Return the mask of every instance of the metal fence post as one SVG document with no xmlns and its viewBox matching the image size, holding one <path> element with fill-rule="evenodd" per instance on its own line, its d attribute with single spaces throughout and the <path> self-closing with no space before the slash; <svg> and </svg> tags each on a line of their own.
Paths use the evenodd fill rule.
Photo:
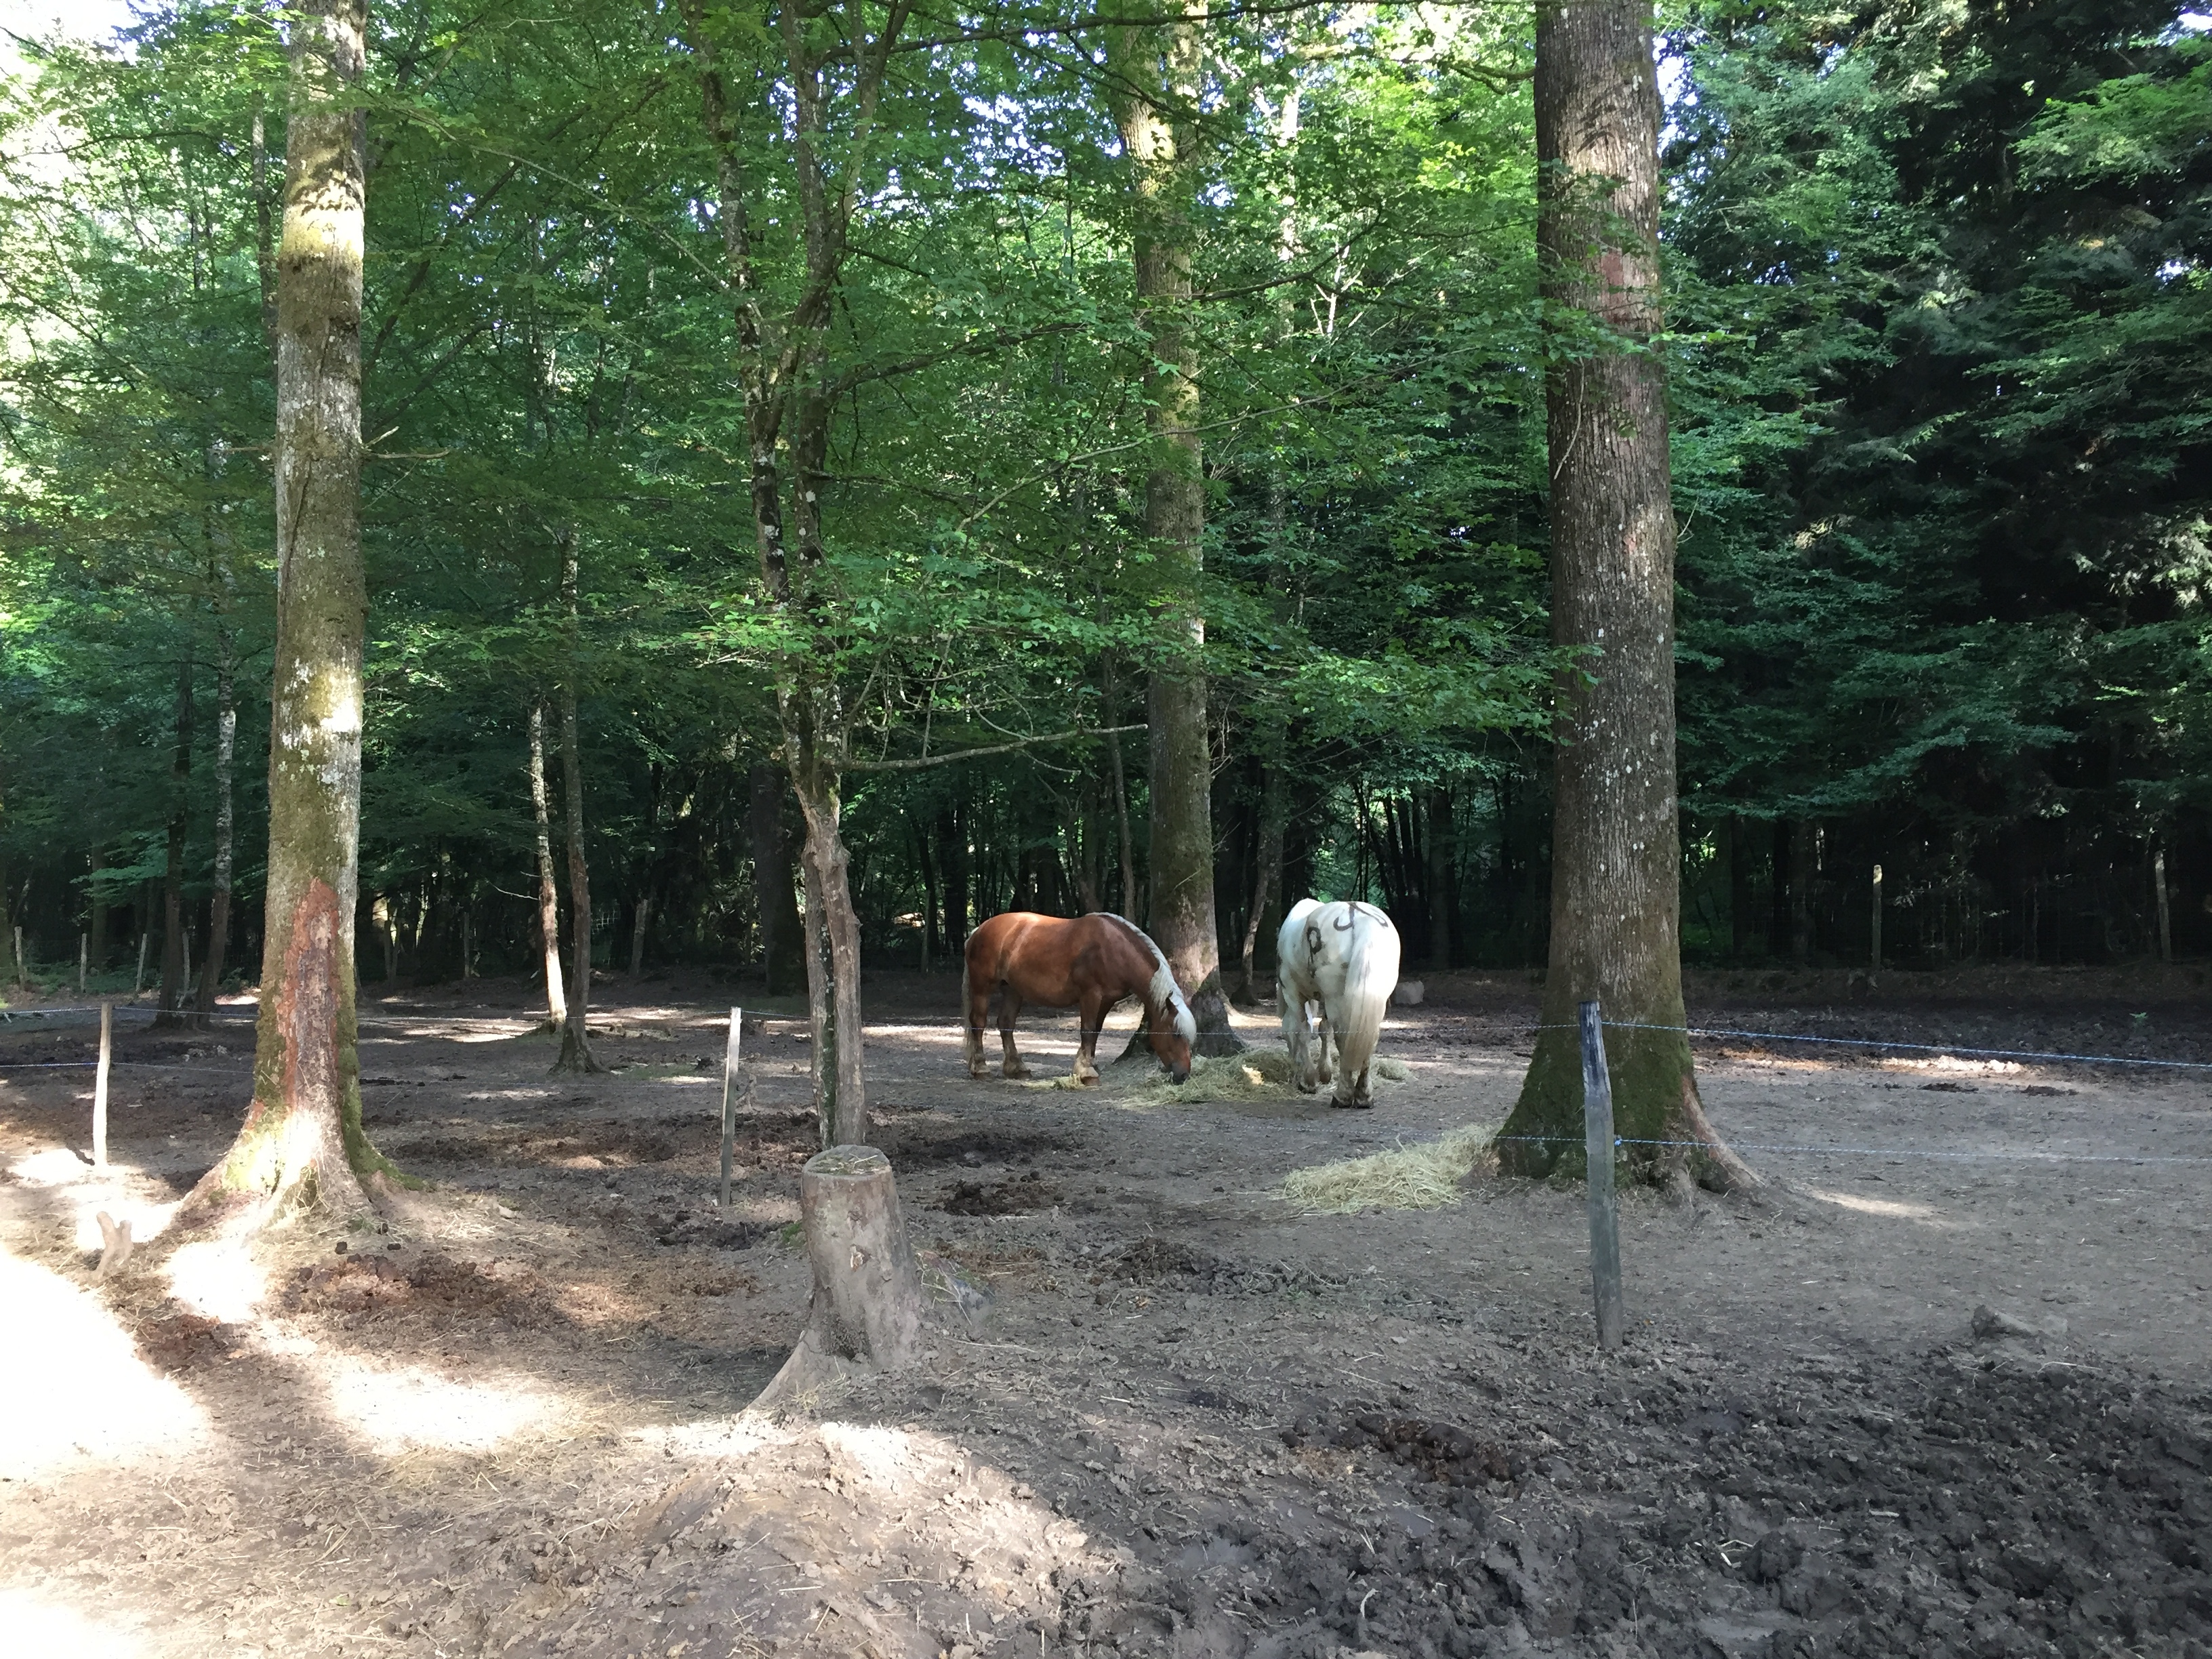
<svg viewBox="0 0 2212 1659">
<path fill-rule="evenodd" d="M 1608 1352 L 1620 1346 L 1624 1326 L 1615 1182 L 1615 1137 L 1609 1072 L 1603 1044 L 1600 1003 L 1590 1000 L 1578 1005 L 1584 1097 L 1587 1207 L 1590 1237 L 1593 1287 L 1599 1346 Z"/>
</svg>

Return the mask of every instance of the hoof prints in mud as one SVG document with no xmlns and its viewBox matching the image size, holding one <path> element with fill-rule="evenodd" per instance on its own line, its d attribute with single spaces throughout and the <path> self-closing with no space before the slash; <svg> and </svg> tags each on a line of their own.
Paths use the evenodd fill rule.
<svg viewBox="0 0 2212 1659">
<path fill-rule="evenodd" d="M 1032 1161 L 1038 1154 L 1066 1151 L 1067 1144 L 1059 1137 L 1046 1133 L 1014 1135 L 988 1130 L 932 1135 L 918 1126 L 900 1131 L 884 1149 L 897 1168 L 959 1164 L 971 1168 Z"/>
<path fill-rule="evenodd" d="M 1325 1414 L 1307 1419 L 1283 1435 L 1285 1443 L 1295 1446 L 1324 1444 L 1340 1449 L 1373 1449 L 1431 1482 L 1451 1486 L 1485 1488 L 1492 1481 L 1510 1482 L 1527 1473 L 1526 1455 L 1516 1460 L 1504 1449 L 1454 1425 L 1362 1411 L 1342 1426 L 1332 1428 Z"/>
<path fill-rule="evenodd" d="M 135 1333 L 138 1350 L 149 1365 L 166 1372 L 183 1370 L 216 1360 L 231 1358 L 239 1350 L 239 1339 L 235 1332 L 216 1319 L 178 1310 L 146 1319 L 137 1325 Z"/>
<path fill-rule="evenodd" d="M 548 1317 L 542 1287 L 533 1274 L 505 1276 L 440 1254 L 429 1253 L 408 1265 L 378 1257 L 356 1255 L 296 1270 L 284 1292 L 282 1303 L 287 1312 L 316 1309 L 356 1313 L 412 1307 L 446 1314 L 475 1314 L 501 1318 L 517 1324 L 538 1324 Z"/>
<path fill-rule="evenodd" d="M 2200 1659 L 2212 1634 L 2212 1450 L 2201 1424 L 2175 1401 L 2074 1371 L 1984 1370 L 1940 1355 L 1879 1376 L 1812 1368 L 1721 1407 L 1668 1376 L 1612 1403 L 1579 1446 L 1541 1440 L 1539 1422 L 1561 1431 L 1560 1400 L 1524 1399 L 1509 1442 L 1548 1448 L 1530 1459 L 1486 1443 L 1483 1432 L 1344 1406 L 1310 1413 L 1284 1436 L 1291 1444 L 1372 1450 L 1409 1470 L 1414 1509 L 1347 1549 L 1285 1548 L 1272 1593 L 1286 1613 L 1313 1607 L 1345 1642 L 1431 1659 L 1518 1650 L 1525 1638 L 1585 1637 L 1571 1651 L 1810 1659 L 1814 1656 L 2086 1656 L 2122 1651 Z M 1497 1479 L 1492 1453 L 1521 1486 L 1494 1517 L 1462 1484 L 1471 1474 Z"/>
<path fill-rule="evenodd" d="M 1149 1235 L 1098 1258 L 1099 1282 L 1107 1275 L 1147 1287 L 1164 1284 L 1201 1293 L 1261 1295 L 1286 1291 L 1310 1293 L 1340 1286 L 1341 1282 L 1288 1262 L 1237 1263 L 1168 1238 Z"/>
<path fill-rule="evenodd" d="M 733 1250 L 746 1249 L 778 1231 L 777 1227 L 763 1223 L 720 1219 L 710 1214 L 686 1214 L 672 1216 L 663 1214 L 652 1217 L 647 1224 L 656 1242 L 663 1246 L 691 1246 Z"/>
<path fill-rule="evenodd" d="M 1025 1214 L 1052 1208 L 1062 1200 L 1059 1189 L 1032 1172 L 1018 1178 L 988 1186 L 977 1182 L 959 1182 L 937 1206 L 945 1213 L 967 1216 L 992 1217 Z"/>
</svg>

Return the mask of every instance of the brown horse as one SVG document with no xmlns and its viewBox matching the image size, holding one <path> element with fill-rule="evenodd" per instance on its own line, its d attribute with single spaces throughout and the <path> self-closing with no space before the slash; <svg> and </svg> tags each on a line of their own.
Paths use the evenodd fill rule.
<svg viewBox="0 0 2212 1659">
<path fill-rule="evenodd" d="M 1025 1001 L 1055 1008 L 1074 1006 L 1080 1011 L 1080 1046 L 1073 1075 L 1080 1084 L 1097 1081 L 1094 1049 L 1105 1016 L 1131 995 L 1143 998 L 1151 1047 L 1179 1084 L 1188 1077 L 1196 1030 L 1194 1016 L 1162 952 L 1148 936 L 1121 916 L 1097 912 L 1072 920 L 1014 911 L 994 916 L 979 926 L 967 940 L 963 988 L 966 1055 L 971 1077 L 987 1074 L 981 1043 L 989 1000 L 994 988 L 1001 992 L 1000 1030 L 1004 1048 L 1003 1074 L 1010 1079 L 1027 1076 L 1013 1040 L 1016 1017 Z"/>
</svg>

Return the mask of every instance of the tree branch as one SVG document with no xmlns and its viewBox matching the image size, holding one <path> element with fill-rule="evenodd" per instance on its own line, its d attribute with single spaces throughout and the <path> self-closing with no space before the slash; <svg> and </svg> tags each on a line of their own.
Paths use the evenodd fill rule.
<svg viewBox="0 0 2212 1659">
<path fill-rule="evenodd" d="M 1006 743 L 969 749 L 934 756 L 895 760 L 848 760 L 842 769 L 848 772 L 864 773 L 911 772 L 969 759 L 995 756 L 1042 744 L 1060 743 L 1082 738 L 1118 734 L 1146 729 L 1145 722 L 1105 728 L 1089 728 L 1024 738 Z"/>
</svg>

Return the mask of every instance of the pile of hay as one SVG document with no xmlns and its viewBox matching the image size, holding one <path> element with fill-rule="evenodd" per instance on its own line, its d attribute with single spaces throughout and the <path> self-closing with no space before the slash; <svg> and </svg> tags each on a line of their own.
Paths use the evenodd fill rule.
<svg viewBox="0 0 2212 1659">
<path fill-rule="evenodd" d="M 1307 1213 L 1351 1214 L 1370 1209 L 1447 1207 L 1460 1202 L 1460 1183 L 1483 1156 L 1496 1126 L 1477 1125 L 1457 1129 L 1437 1140 L 1293 1171 L 1281 1183 L 1279 1194 Z"/>
<path fill-rule="evenodd" d="M 1222 1103 L 1291 1103 L 1302 1099 L 1292 1085 L 1288 1052 L 1279 1047 L 1255 1047 L 1233 1056 L 1195 1058 L 1189 1078 L 1180 1085 L 1170 1079 L 1149 1052 L 1103 1066 L 1100 1091 L 1122 1105 L 1143 1109 Z M 1400 1083 L 1410 1076 L 1405 1062 L 1383 1057 L 1373 1062 L 1375 1079 Z M 1029 1081 L 1026 1086 L 1041 1090 L 1081 1089 L 1072 1078 L 1063 1075 Z M 1319 1099 L 1325 1104 L 1328 1092 L 1324 1086 Z"/>
</svg>

